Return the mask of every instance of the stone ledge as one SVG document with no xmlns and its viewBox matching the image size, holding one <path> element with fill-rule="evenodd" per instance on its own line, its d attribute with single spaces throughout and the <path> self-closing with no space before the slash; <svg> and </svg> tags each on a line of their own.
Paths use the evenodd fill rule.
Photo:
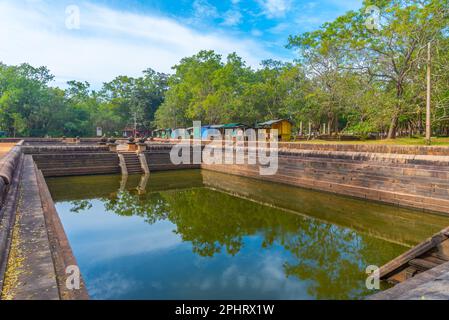
<svg viewBox="0 0 449 320">
<path fill-rule="evenodd" d="M 7 299 L 20 300 L 32 300 L 36 299 L 53 300 L 59 299 L 59 297 L 54 269 L 42 207 L 39 195 L 39 191 L 32 159 L 30 156 L 24 158 L 23 169 L 23 174 L 20 183 L 20 199 L 18 203 L 14 233 L 12 241 L 11 252 L 17 252 L 8 259 L 8 268 L 6 272 L 6 280 L 7 288 L 2 293 Z"/>
<path fill-rule="evenodd" d="M 18 204 L 20 182 L 23 169 L 23 156 L 21 156 L 18 161 L 17 168 L 14 173 L 13 178 L 8 188 L 8 192 L 5 196 L 3 205 L 0 209 L 0 293 L 3 291 L 4 277 L 7 265 L 7 261 L 9 256 L 9 250 L 11 243 L 12 232 L 16 217 L 16 212 Z"/>
<path fill-rule="evenodd" d="M 39 189 L 39 193 L 42 205 L 43 213 L 46 223 L 47 234 L 53 260 L 56 279 L 58 286 L 59 295 L 61 300 L 85 300 L 89 299 L 84 280 L 81 275 L 79 290 L 69 290 L 66 288 L 65 281 L 67 275 L 65 271 L 68 266 L 77 266 L 77 263 L 73 253 L 68 239 L 66 235 L 61 221 L 57 212 L 52 198 L 42 172 L 38 170 L 34 163 L 34 170 L 37 178 L 37 182 Z"/>
<path fill-rule="evenodd" d="M 425 211 L 449 214 L 449 200 L 425 197 L 417 195 L 403 193 L 386 190 L 375 189 L 368 187 L 339 183 L 316 179 L 300 177 L 300 175 L 283 175 L 279 174 L 272 176 L 260 176 L 255 165 L 253 168 L 244 166 L 208 165 L 203 164 L 202 167 L 204 169 L 254 178 L 262 180 L 277 182 L 312 189 L 369 200 L 376 201 L 409 208 L 417 209 Z"/>
<path fill-rule="evenodd" d="M 20 147 L 15 146 L 17 147 L 12 148 L 4 157 L 0 159 L 0 177 L 3 178 L 3 179 L 6 184 L 10 184 L 12 179 L 13 175 L 21 154 L 21 150 Z"/>
<path fill-rule="evenodd" d="M 368 300 L 449 300 L 449 262 L 448 262 L 427 271 L 419 274 L 412 278 L 402 283 L 398 284 L 392 288 L 369 297 Z"/>
</svg>

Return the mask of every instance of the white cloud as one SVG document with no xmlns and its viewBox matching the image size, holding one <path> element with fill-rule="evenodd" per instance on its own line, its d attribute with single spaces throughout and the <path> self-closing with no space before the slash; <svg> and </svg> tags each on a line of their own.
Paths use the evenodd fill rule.
<svg viewBox="0 0 449 320">
<path fill-rule="evenodd" d="M 198 18 L 217 18 L 219 15 L 216 7 L 212 5 L 206 0 L 195 0 L 193 3 L 193 8 L 195 12 L 195 16 Z"/>
<path fill-rule="evenodd" d="M 227 26 L 234 26 L 239 25 L 242 19 L 242 15 L 239 11 L 235 10 L 228 10 L 224 15 L 224 20 L 222 24 L 222 25 Z"/>
<path fill-rule="evenodd" d="M 263 9 L 263 13 L 269 18 L 275 18 L 284 17 L 287 11 L 290 9 L 291 5 L 291 1 L 289 0 L 258 0 L 259 4 L 261 5 Z"/>
<path fill-rule="evenodd" d="M 266 59 L 271 55 L 261 44 L 249 39 L 233 37 L 219 31 L 211 32 L 199 32 L 172 19 L 153 15 L 143 15 L 120 11 L 85 3 L 80 5 L 81 19 L 81 30 L 68 30 L 65 26 L 65 8 L 52 7 L 43 1 L 35 1 L 19 5 L 16 1 L 0 1 L 0 61 L 9 64 L 16 64 L 27 62 L 33 65 L 46 65 L 56 76 L 57 84 L 60 85 L 69 80 L 89 81 L 96 87 L 120 74 L 136 76 L 149 67 L 162 72 L 170 72 L 172 67 L 183 57 L 192 55 L 203 49 L 212 49 L 224 55 L 235 51 L 240 55 L 253 67 L 257 67 L 262 59 Z"/>
</svg>

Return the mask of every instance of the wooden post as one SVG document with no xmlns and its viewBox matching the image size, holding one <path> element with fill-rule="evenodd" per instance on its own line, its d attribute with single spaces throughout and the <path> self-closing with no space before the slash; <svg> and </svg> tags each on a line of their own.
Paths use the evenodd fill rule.
<svg viewBox="0 0 449 320">
<path fill-rule="evenodd" d="M 427 69 L 427 88 L 426 107 L 426 142 L 429 146 L 431 143 L 431 42 L 429 42 L 428 45 Z"/>
</svg>

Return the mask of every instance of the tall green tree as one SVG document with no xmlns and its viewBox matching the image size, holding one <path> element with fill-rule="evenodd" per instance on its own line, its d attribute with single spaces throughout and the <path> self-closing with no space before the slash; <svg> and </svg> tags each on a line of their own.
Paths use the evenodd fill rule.
<svg viewBox="0 0 449 320">
<path fill-rule="evenodd" d="M 407 86 L 411 79 L 413 72 L 417 69 L 419 62 L 423 60 L 427 43 L 445 35 L 448 23 L 448 6 L 446 0 L 367 0 L 359 11 L 351 11 L 332 22 L 324 24 L 322 28 L 316 31 L 289 37 L 289 47 L 299 50 L 300 55 L 309 61 L 318 56 L 319 65 L 326 69 L 330 66 L 336 71 L 343 69 L 364 73 L 373 79 L 382 82 L 384 90 L 394 92 L 395 96 L 394 103 L 388 106 L 391 119 L 388 132 L 388 138 L 394 138 L 400 121 L 408 111 L 410 96 L 406 95 Z M 370 17 L 366 8 L 373 5 L 380 9 L 379 25 L 374 29 L 368 27 L 366 23 Z M 333 58 L 328 58 L 331 53 Z"/>
</svg>

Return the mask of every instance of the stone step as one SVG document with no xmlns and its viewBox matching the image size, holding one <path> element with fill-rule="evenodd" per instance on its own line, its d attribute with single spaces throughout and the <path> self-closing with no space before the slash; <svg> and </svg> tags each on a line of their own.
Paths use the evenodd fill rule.
<svg viewBox="0 0 449 320">
<path fill-rule="evenodd" d="M 409 262 L 409 265 L 419 270 L 420 271 L 426 271 L 435 267 L 439 265 L 439 264 L 428 260 L 422 259 L 414 259 Z"/>
<path fill-rule="evenodd" d="M 116 162 L 104 163 L 105 162 L 89 163 L 67 163 L 49 164 L 45 164 L 37 163 L 37 165 L 40 169 L 53 168 L 64 168 L 69 167 L 73 168 L 80 167 L 101 167 L 116 166 L 120 164 L 117 160 Z"/>
<path fill-rule="evenodd" d="M 120 172 L 119 166 L 115 167 L 109 167 L 105 168 L 105 167 L 82 168 L 76 168 L 54 169 L 43 169 L 42 171 L 45 177 L 53 176 L 59 176 L 74 175 L 97 174 L 103 174 L 116 173 Z"/>
<path fill-rule="evenodd" d="M 140 160 L 138 156 L 135 152 L 128 152 L 124 151 L 119 153 L 122 155 L 125 162 L 126 168 L 129 174 L 139 174 L 143 173 L 141 166 Z"/>
</svg>

